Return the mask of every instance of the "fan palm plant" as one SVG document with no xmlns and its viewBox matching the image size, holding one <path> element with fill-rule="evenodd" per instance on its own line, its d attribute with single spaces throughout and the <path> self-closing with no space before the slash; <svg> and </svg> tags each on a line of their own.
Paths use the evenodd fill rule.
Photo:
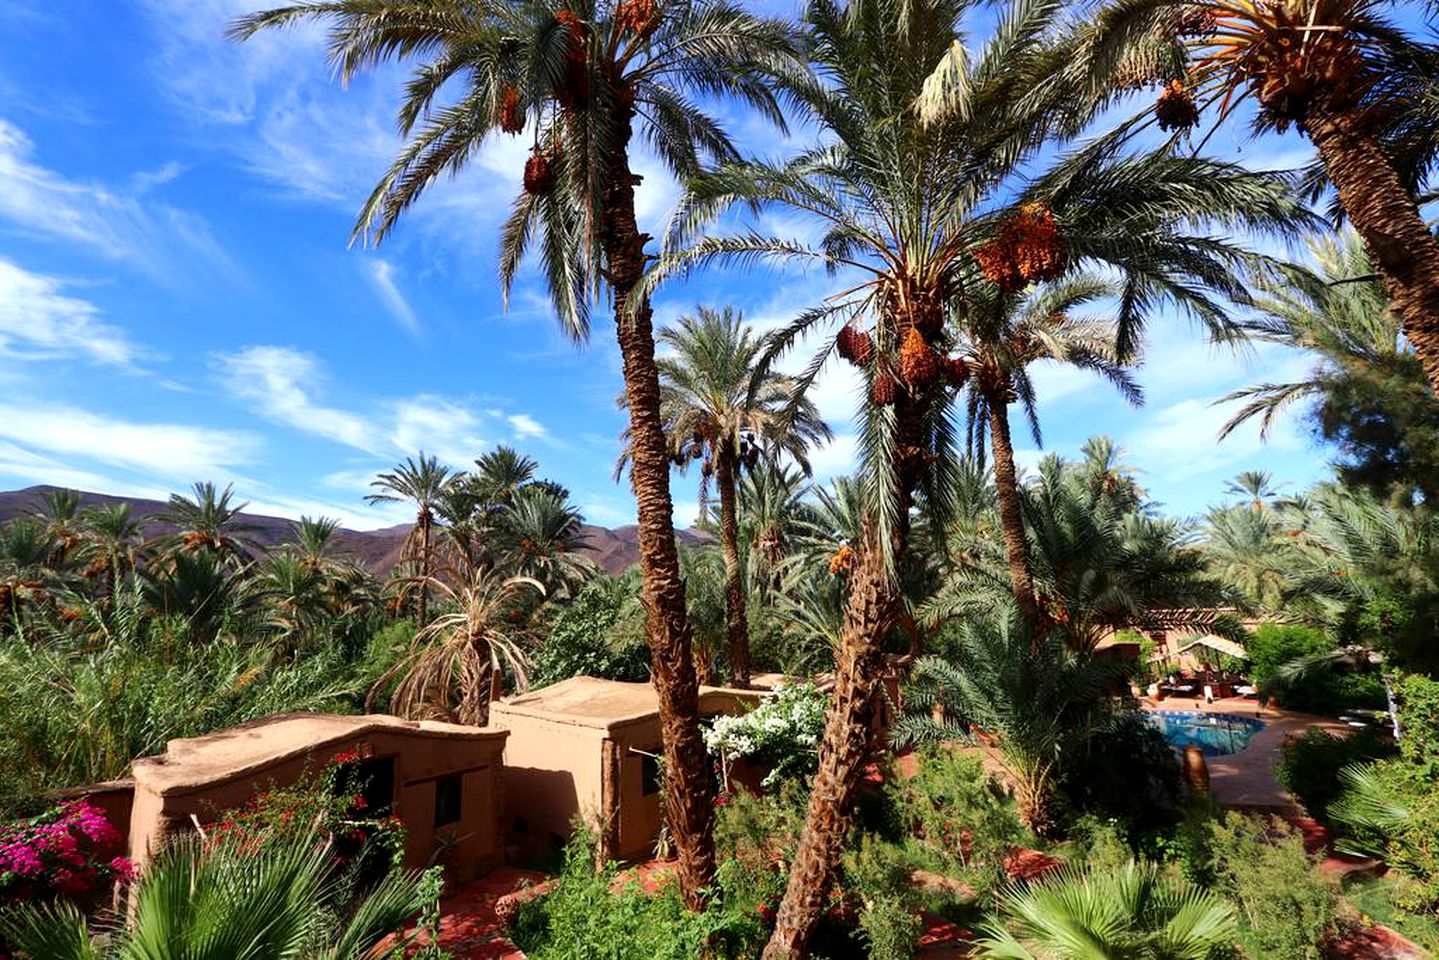
<svg viewBox="0 0 1439 960">
<path fill-rule="evenodd" d="M 983 925 L 977 956 L 1007 960 L 1098 960 L 1123 956 L 1137 960 L 1199 960 L 1228 955 L 1235 944 L 1238 928 L 1235 909 L 1214 893 L 1165 877 L 1156 865 L 1130 863 L 1118 872 L 1064 870 L 1035 885 L 1010 888 L 1000 899 L 1000 913 Z"/>
<path fill-rule="evenodd" d="M 231 35 L 241 38 L 307 18 L 331 22 L 331 56 L 343 81 L 384 61 L 420 59 L 399 111 L 399 126 L 409 141 L 364 205 L 354 234 L 382 239 L 432 182 L 465 167 L 491 132 L 530 133 L 534 147 L 525 167 L 524 188 L 502 233 L 500 269 L 506 291 L 530 247 L 537 247 L 552 303 L 567 334 L 582 340 L 589 330 L 589 304 L 603 282 L 612 296 L 630 418 L 640 545 L 653 664 L 663 723 L 666 818 L 680 854 L 681 887 L 688 905 L 698 907 L 714 871 L 709 774 L 699 727 L 697 683 L 688 666 L 690 637 L 675 538 L 649 297 L 635 288 L 644 270 L 648 237 L 637 221 L 631 152 L 641 136 L 670 171 L 682 177 L 695 173 L 704 159 L 731 160 L 738 155 L 721 125 L 699 107 L 698 98 L 735 97 L 778 124 L 781 114 L 764 76 L 797 68 L 791 28 L 780 22 L 759 18 L 729 0 L 581 0 L 568 6 L 548 0 L 413 3 L 408 0 L 320 0 L 257 13 L 236 23 Z M 436 106 L 443 92 L 455 94 L 448 106 Z"/>
<path fill-rule="evenodd" d="M 433 545 L 437 509 L 454 478 L 450 468 L 441 464 L 437 457 L 421 452 L 417 459 L 408 457 L 392 471 L 381 473 L 370 485 L 380 491 L 364 497 L 368 503 L 409 502 L 416 507 L 416 519 L 405 544 L 406 559 L 414 559 L 418 567 L 418 576 L 411 581 L 414 589 L 416 624 L 422 630 L 428 622 L 428 600 L 433 572 L 435 568 Z"/>
<path fill-rule="evenodd" d="M 686 316 L 660 334 L 659 341 L 671 351 L 659 360 L 661 409 L 673 461 L 683 469 L 692 460 L 702 460 L 701 502 L 712 476 L 718 492 L 720 511 L 719 531 L 726 576 L 726 625 L 730 680 L 740 686 L 749 685 L 750 665 L 746 592 L 739 542 L 738 487 L 744 470 L 754 471 L 762 456 L 773 462 L 785 455 L 806 472 L 808 447 L 832 436 L 814 404 L 804 398 L 792 402 L 794 380 L 757 364 L 765 346 L 763 338 L 745 326 L 740 315 L 728 307 L 718 311 L 701 306 L 695 316 Z"/>
<path fill-rule="evenodd" d="M 127 924 L 116 924 L 107 936 L 92 938 L 84 915 L 72 904 L 26 905 L 0 915 L 0 933 L 25 957 L 47 960 L 99 960 L 127 958 L 203 960 L 358 960 L 378 956 L 384 942 L 391 938 L 396 952 L 415 942 L 405 930 L 434 899 L 436 887 L 412 872 L 390 871 L 374 886 L 356 895 L 354 881 L 334 865 L 330 845 L 303 831 L 291 838 L 265 842 L 256 851 L 225 844 L 207 847 L 201 839 L 181 840 L 166 847 L 138 879 L 131 893 L 134 908 Z"/>
<path fill-rule="evenodd" d="M 1162 126 L 1184 129 L 1198 124 L 1202 106 L 1218 102 L 1221 119 L 1232 115 L 1242 101 L 1253 100 L 1255 131 L 1284 131 L 1292 125 L 1314 145 L 1320 163 L 1310 179 L 1316 187 L 1331 186 L 1388 288 L 1407 339 L 1413 344 L 1431 387 L 1439 391 L 1439 244 L 1419 209 L 1418 198 L 1432 172 L 1439 142 L 1434 135 L 1435 85 L 1439 78 L 1439 46 L 1404 27 L 1403 4 L 1369 0 L 1272 0 L 1190 3 L 1186 0 L 1151 0 L 1145 3 L 1117 4 L 1099 20 L 1097 45 L 1116 52 L 1135 49 L 1134 37 L 1148 30 L 1151 42 L 1140 46 L 1145 71 L 1157 81 L 1168 80 L 1155 111 Z"/>
<path fill-rule="evenodd" d="M 1054 163 L 1054 147 L 1087 126 L 1108 102 L 1109 89 L 1092 82 L 1092 46 L 1083 30 L 1070 31 L 1057 3 L 1014 3 L 1003 12 L 988 44 L 976 54 L 967 45 L 968 0 L 815 0 L 807 6 L 811 59 L 822 82 L 791 86 L 792 97 L 820 129 L 819 144 L 786 163 L 727 164 L 690 180 L 667 242 L 668 253 L 645 280 L 650 286 L 712 262 L 810 263 L 846 275 L 846 290 L 802 314 L 774 337 L 769 353 L 776 356 L 825 323 L 842 323 L 798 379 L 805 388 L 834 351 L 860 368 L 869 395 L 859 418 L 864 523 L 849 575 L 849 607 L 826 737 L 805 831 L 766 956 L 801 953 L 822 911 L 827 882 L 844 841 L 849 803 L 864 764 L 884 640 L 903 609 L 893 571 L 906 546 L 912 499 L 919 490 L 940 527 L 957 470 L 950 390 L 968 374 L 948 321 L 989 285 L 1018 292 L 1031 282 L 1057 279 L 1079 264 L 1116 269 L 1120 278 L 1118 355 L 1130 354 L 1148 308 L 1166 298 L 1214 325 L 1228 320 L 1214 293 L 1243 298 L 1242 273 L 1252 261 L 1242 248 L 1211 235 L 1214 223 L 1271 231 L 1303 218 L 1281 180 L 1166 151 L 1125 157 L 1116 138 L 1103 137 Z M 751 232 L 695 239 L 698 233 L 736 203 L 777 207 L 813 220 L 822 228 L 815 243 Z"/>
<path fill-rule="evenodd" d="M 426 579 L 449 609 L 415 634 L 409 653 L 376 680 L 367 699 L 367 709 L 388 690 L 392 711 L 404 716 L 438 719 L 478 726 L 487 723 L 490 703 L 498 696 L 505 669 L 512 673 L 521 689 L 527 687 L 528 655 L 525 648 L 532 635 L 523 615 L 536 595 L 543 596 L 544 588 L 536 579 L 520 576 L 506 577 L 479 564 L 464 569 L 440 571 Z"/>
</svg>

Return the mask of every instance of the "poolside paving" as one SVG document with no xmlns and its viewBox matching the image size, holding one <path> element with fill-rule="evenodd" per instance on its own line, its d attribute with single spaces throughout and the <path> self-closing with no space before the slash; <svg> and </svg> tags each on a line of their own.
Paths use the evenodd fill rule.
<svg viewBox="0 0 1439 960">
<path fill-rule="evenodd" d="M 1265 723 L 1242 750 L 1234 754 L 1206 757 L 1211 793 L 1216 801 L 1226 807 L 1289 817 L 1302 817 L 1304 812 L 1277 779 L 1274 769 L 1286 740 L 1313 727 L 1319 727 L 1333 733 L 1347 733 L 1351 731 L 1344 723 L 1320 717 L 1272 708 L 1261 708 L 1253 698 L 1233 698 L 1218 700 L 1211 704 L 1184 698 L 1167 698 L 1158 702 L 1144 698 L 1139 702 L 1145 711 L 1182 711 L 1255 717 Z"/>
</svg>

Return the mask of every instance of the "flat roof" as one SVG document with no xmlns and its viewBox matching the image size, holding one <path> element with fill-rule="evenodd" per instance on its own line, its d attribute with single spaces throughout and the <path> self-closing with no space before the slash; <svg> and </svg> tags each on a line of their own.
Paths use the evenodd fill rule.
<svg viewBox="0 0 1439 960">
<path fill-rule="evenodd" d="M 387 715 L 281 714 L 263 718 L 196 737 L 170 740 L 164 754 L 135 760 L 133 767 L 136 777 L 162 794 L 197 786 L 236 779 L 273 764 L 325 747 L 341 748 L 355 746 L 368 735 L 380 733 L 463 740 L 503 740 L 508 732 L 491 727 L 475 727 L 432 721 L 407 720 Z"/>
<path fill-rule="evenodd" d="M 567 679 L 546 687 L 508 697 L 491 705 L 492 719 L 499 720 L 508 717 L 528 717 L 601 730 L 610 730 L 635 722 L 657 718 L 659 713 L 658 694 L 650 682 L 626 682 L 581 676 Z M 700 686 L 701 711 L 720 712 L 713 708 L 727 695 L 738 701 L 753 700 L 761 691 Z"/>
</svg>

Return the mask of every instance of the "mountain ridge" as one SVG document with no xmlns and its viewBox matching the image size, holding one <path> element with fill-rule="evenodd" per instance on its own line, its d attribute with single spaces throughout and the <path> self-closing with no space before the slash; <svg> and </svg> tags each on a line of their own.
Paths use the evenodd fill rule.
<svg viewBox="0 0 1439 960">
<path fill-rule="evenodd" d="M 369 531 L 357 531 L 342 527 L 336 531 L 336 554 L 357 560 L 378 577 L 385 578 L 397 562 L 412 524 L 401 524 Z M 600 568 L 611 574 L 619 574 L 639 560 L 637 528 L 634 524 L 611 528 L 587 524 L 583 527 L 588 543 L 580 552 L 594 560 Z M 83 507 L 129 503 L 146 536 L 152 536 L 163 527 L 156 517 L 168 507 L 165 501 L 77 490 Z M 42 484 L 16 490 L 0 491 L 0 523 L 39 511 L 46 493 L 63 488 Z M 245 511 L 240 516 L 253 527 L 252 538 L 267 550 L 293 540 L 294 520 Z M 695 546 L 708 541 L 707 535 L 695 529 L 676 530 L 681 546 Z"/>
</svg>

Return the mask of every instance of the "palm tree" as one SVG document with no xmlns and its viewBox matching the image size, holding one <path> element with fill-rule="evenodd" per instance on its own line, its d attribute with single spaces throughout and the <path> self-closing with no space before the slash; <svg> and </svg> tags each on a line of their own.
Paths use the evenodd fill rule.
<svg viewBox="0 0 1439 960">
<path fill-rule="evenodd" d="M 55 569 L 63 569 L 73 550 L 82 540 L 81 498 L 79 493 L 71 489 L 58 488 L 45 491 L 42 495 L 42 505 L 35 515 L 44 523 L 46 532 L 53 544 L 53 552 L 48 565 Z"/>
<path fill-rule="evenodd" d="M 416 506 L 416 521 L 406 541 L 405 553 L 418 563 L 418 578 L 413 581 L 416 600 L 415 614 L 417 626 L 423 629 L 427 622 L 428 598 L 434 567 L 433 540 L 436 512 L 453 478 L 449 468 L 440 464 L 437 457 L 421 452 L 418 461 L 409 457 L 392 471 L 381 473 L 370 485 L 382 491 L 365 496 L 368 503 L 409 502 Z"/>
<path fill-rule="evenodd" d="M 973 309 L 967 312 L 966 342 L 960 348 L 968 376 L 967 409 L 971 448 L 979 465 L 985 462 L 984 438 L 988 435 L 1011 586 L 1017 603 L 1030 617 L 1041 613 L 1036 602 L 1008 411 L 1010 403 L 1020 402 L 1036 443 L 1042 442 L 1029 366 L 1040 361 L 1053 361 L 1092 371 L 1111 382 L 1129 402 L 1139 404 L 1142 395 L 1124 367 L 1132 358 L 1118 353 L 1117 344 L 1133 339 L 1133 333 L 1103 319 L 1073 316 L 1075 310 L 1097 300 L 1117 296 L 1118 285 L 1096 276 L 1080 275 L 1043 285 L 1026 293 L 1007 292 L 995 286 L 982 291 Z"/>
<path fill-rule="evenodd" d="M 822 82 L 793 85 L 790 94 L 819 129 L 818 145 L 783 164 L 729 164 L 690 180 L 668 242 L 669 252 L 647 278 L 646 285 L 718 261 L 808 263 L 846 274 L 846 291 L 803 313 L 774 337 L 769 353 L 776 356 L 824 322 L 845 324 L 800 377 L 807 385 L 834 350 L 861 368 L 868 391 L 860 422 L 864 524 L 848 577 L 849 605 L 820 767 L 811 796 L 808 821 L 766 956 L 800 955 L 823 910 L 828 881 L 845 840 L 850 802 L 866 759 L 883 642 L 903 607 L 893 572 L 906 547 L 912 498 L 922 490 L 935 524 L 944 526 L 947 491 L 958 471 L 949 389 L 967 373 L 948 322 L 990 284 L 1018 291 L 1033 281 L 1055 280 L 1076 263 L 1115 268 L 1122 278 L 1118 326 L 1135 334 L 1149 306 L 1166 298 L 1215 325 L 1228 319 L 1210 292 L 1241 298 L 1245 252 L 1213 237 L 1205 224 L 1220 221 L 1271 230 L 1295 220 L 1298 209 L 1277 179 L 1163 150 L 1134 158 L 1119 155 L 1113 138 L 1099 138 L 1074 155 L 1052 162 L 1055 144 L 1085 128 L 1108 99 L 1092 80 L 1090 39 L 1063 29 L 1056 5 L 1015 3 L 980 54 L 970 54 L 961 25 L 974 5 L 966 0 L 812 0 L 807 9 L 811 58 Z M 735 203 L 777 206 L 820 223 L 820 240 L 814 244 L 752 232 L 695 239 L 698 232 Z M 1134 344 L 1121 341 L 1115 352 L 1128 356 Z"/>
<path fill-rule="evenodd" d="M 1003 602 L 990 617 L 973 617 L 961 623 L 950 655 L 917 660 L 905 698 L 905 715 L 897 721 L 892 736 L 899 745 L 989 738 L 1014 781 L 1020 816 L 1026 826 L 1041 835 L 1052 835 L 1058 825 L 1054 802 L 1062 762 L 1081 753 L 1091 738 L 1105 728 L 1111 717 L 1108 689 L 1125 674 L 1123 665 L 1068 649 L 1057 630 L 1037 636 L 1012 603 Z"/>
<path fill-rule="evenodd" d="M 528 656 L 524 648 L 532 631 L 522 622 L 524 611 L 535 595 L 543 597 L 544 587 L 536 580 L 524 576 L 505 577 L 483 566 L 473 565 L 465 569 L 445 571 L 446 576 L 429 576 L 429 585 L 452 607 L 416 633 L 409 653 L 376 681 L 367 699 L 367 710 L 399 678 L 390 695 L 391 710 L 403 716 L 444 720 L 478 726 L 487 723 L 490 703 L 498 696 L 504 669 L 510 670 L 522 690 L 527 687 Z"/>
<path fill-rule="evenodd" d="M 779 124 L 780 110 L 765 80 L 766 74 L 796 69 L 792 30 L 781 22 L 758 18 L 728 0 L 629 0 L 561 6 L 540 0 L 498 0 L 481 4 L 434 4 L 395 0 L 321 0 L 258 13 L 236 22 L 230 35 L 239 38 L 308 18 L 331 21 L 331 55 L 342 81 L 387 60 L 421 59 L 399 110 L 399 126 L 408 143 L 367 200 L 354 233 L 382 239 L 432 182 L 463 169 L 491 132 L 530 133 L 535 146 L 525 168 L 525 187 L 501 236 L 501 277 L 507 292 L 526 252 L 537 247 L 553 305 L 566 332 L 577 340 L 588 334 L 590 301 L 603 281 L 612 297 L 628 403 L 640 545 L 655 683 L 662 713 L 667 821 L 679 851 L 681 888 L 690 907 L 698 907 L 714 870 L 710 776 L 699 729 L 697 682 L 690 669 L 689 630 L 675 538 L 649 296 L 635 289 L 645 268 L 647 235 L 637 222 L 630 152 L 636 135 L 645 138 L 669 170 L 682 178 L 697 172 L 703 159 L 732 160 L 738 155 L 720 124 L 698 108 L 697 98 L 735 97 Z M 442 91 L 455 93 L 449 106 L 435 108 Z"/>
<path fill-rule="evenodd" d="M 413 872 L 393 870 L 370 887 L 357 887 L 354 877 L 335 867 L 330 843 L 300 830 L 293 838 L 267 841 L 256 850 L 183 839 L 166 846 L 139 877 L 130 893 L 133 908 L 127 921 L 93 940 L 84 914 L 70 903 L 25 904 L 0 917 L 0 934 L 24 956 L 49 960 L 114 960 L 137 957 L 183 957 L 187 960 L 311 960 L 360 960 L 377 955 L 388 938 L 399 951 L 416 939 L 405 931 L 421 911 L 434 903 L 434 887 Z"/>
<path fill-rule="evenodd" d="M 1257 511 L 1246 506 L 1229 506 L 1210 509 L 1204 520 L 1201 545 L 1215 576 L 1240 594 L 1245 605 L 1272 611 L 1280 610 L 1289 570 L 1293 562 L 1292 540 L 1285 536 L 1285 524 L 1274 510 Z"/>
<path fill-rule="evenodd" d="M 1316 269 L 1293 268 L 1276 278 L 1262 278 L 1257 284 L 1257 318 L 1240 324 L 1239 331 L 1249 340 L 1313 354 L 1316 362 L 1305 375 L 1287 382 L 1264 382 L 1229 393 L 1217 403 L 1244 402 L 1221 430 L 1221 439 L 1245 422 L 1258 420 L 1261 438 L 1267 438 L 1281 413 L 1297 404 L 1309 404 L 1308 416 L 1319 435 L 1337 446 L 1344 458 L 1334 463 L 1342 480 L 1367 486 L 1382 495 L 1417 492 L 1428 500 L 1439 494 L 1439 426 L 1439 405 L 1418 357 L 1403 335 L 1400 320 L 1359 239 L 1351 233 L 1310 242 Z"/>
<path fill-rule="evenodd" d="M 1273 481 L 1273 474 L 1267 471 L 1251 471 L 1242 472 L 1226 485 L 1225 492 L 1234 495 L 1246 497 L 1250 508 L 1255 511 L 1262 511 L 1267 507 L 1269 502 L 1279 495 Z"/>
<path fill-rule="evenodd" d="M 194 640 L 202 644 L 214 641 L 226 625 L 248 614 L 260 597 L 246 580 L 250 567 L 237 567 L 223 555 L 210 550 L 198 549 L 175 552 L 162 564 L 152 564 L 142 574 L 142 588 L 147 605 L 159 615 L 177 617 L 185 621 Z"/>
<path fill-rule="evenodd" d="M 1239 930 L 1235 909 L 1213 892 L 1170 879 L 1155 864 L 1131 862 L 1118 872 L 1066 869 L 1034 885 L 1010 887 L 1001 897 L 999 914 L 982 925 L 977 957 L 1013 960 L 1093 960 L 1120 956 L 1153 960 L 1199 960 L 1228 955 Z"/>
<path fill-rule="evenodd" d="M 28 605 L 49 599 L 49 586 L 54 578 L 48 564 L 53 553 L 53 545 L 41 520 L 31 517 L 18 517 L 0 526 L 0 630 L 19 625 Z"/>
<path fill-rule="evenodd" d="M 173 533 L 160 538 L 161 549 L 168 556 L 209 550 L 227 563 L 237 566 L 248 564 L 259 546 L 251 536 L 257 527 L 243 518 L 242 513 L 249 502 L 232 504 L 233 486 L 228 484 L 221 492 L 212 481 L 193 483 L 193 497 L 177 494 L 171 494 L 166 509 L 158 516 L 162 522 L 176 528 Z"/>
<path fill-rule="evenodd" d="M 805 498 L 809 490 L 808 477 L 795 466 L 761 461 L 755 469 L 747 471 L 741 479 L 738 490 L 738 511 L 740 535 L 748 545 L 748 581 L 758 600 L 763 604 L 778 584 L 780 565 L 798 545 L 798 539 L 814 522 L 814 508 Z"/>
<path fill-rule="evenodd" d="M 499 518 L 496 530 L 501 569 L 510 574 L 527 577 L 540 582 L 547 598 L 571 600 L 583 585 L 598 572 L 596 564 L 580 552 L 589 545 L 581 513 L 569 503 L 564 491 L 537 484 L 519 489 L 510 499 Z"/>
<path fill-rule="evenodd" d="M 82 535 L 81 556 L 87 563 L 85 576 L 105 576 L 106 597 L 113 597 L 120 578 L 134 569 L 141 540 L 140 523 L 133 518 L 131 505 L 127 502 L 93 507 L 84 511 L 81 516 Z"/>
<path fill-rule="evenodd" d="M 1156 79 L 1172 78 L 1156 108 L 1161 124 L 1188 127 L 1200 121 L 1196 102 L 1220 102 L 1221 117 L 1230 117 L 1242 99 L 1255 100 L 1255 131 L 1283 131 L 1292 125 L 1311 141 L 1320 163 L 1309 179 L 1316 190 L 1327 182 L 1389 289 L 1405 335 L 1414 346 L 1431 387 L 1439 392 L 1439 244 L 1415 201 L 1431 171 L 1439 142 L 1434 136 L 1431 97 L 1439 72 L 1439 46 L 1417 39 L 1395 18 L 1404 5 L 1354 0 L 1274 0 L 1265 3 L 1189 2 L 1185 0 L 1153 0 L 1147 3 L 1115 5 L 1113 14 L 1101 20 L 1116 50 L 1147 28 L 1153 38 L 1152 64 L 1164 64 Z"/>
<path fill-rule="evenodd" d="M 701 306 L 695 315 L 682 317 L 675 326 L 661 332 L 659 340 L 672 351 L 659 360 L 662 414 L 673 460 L 683 468 L 690 460 L 703 459 L 702 498 L 713 475 L 720 501 L 720 540 L 726 576 L 726 630 L 731 682 L 742 687 L 749 685 L 750 665 L 746 594 L 739 542 L 738 485 L 744 469 L 753 471 L 763 456 L 773 461 L 785 454 L 806 472 L 808 446 L 832 437 L 814 404 L 804 397 L 794 398 L 795 380 L 757 364 L 765 346 L 764 339 L 745 326 L 740 315 L 728 307 L 718 311 Z"/>
</svg>

